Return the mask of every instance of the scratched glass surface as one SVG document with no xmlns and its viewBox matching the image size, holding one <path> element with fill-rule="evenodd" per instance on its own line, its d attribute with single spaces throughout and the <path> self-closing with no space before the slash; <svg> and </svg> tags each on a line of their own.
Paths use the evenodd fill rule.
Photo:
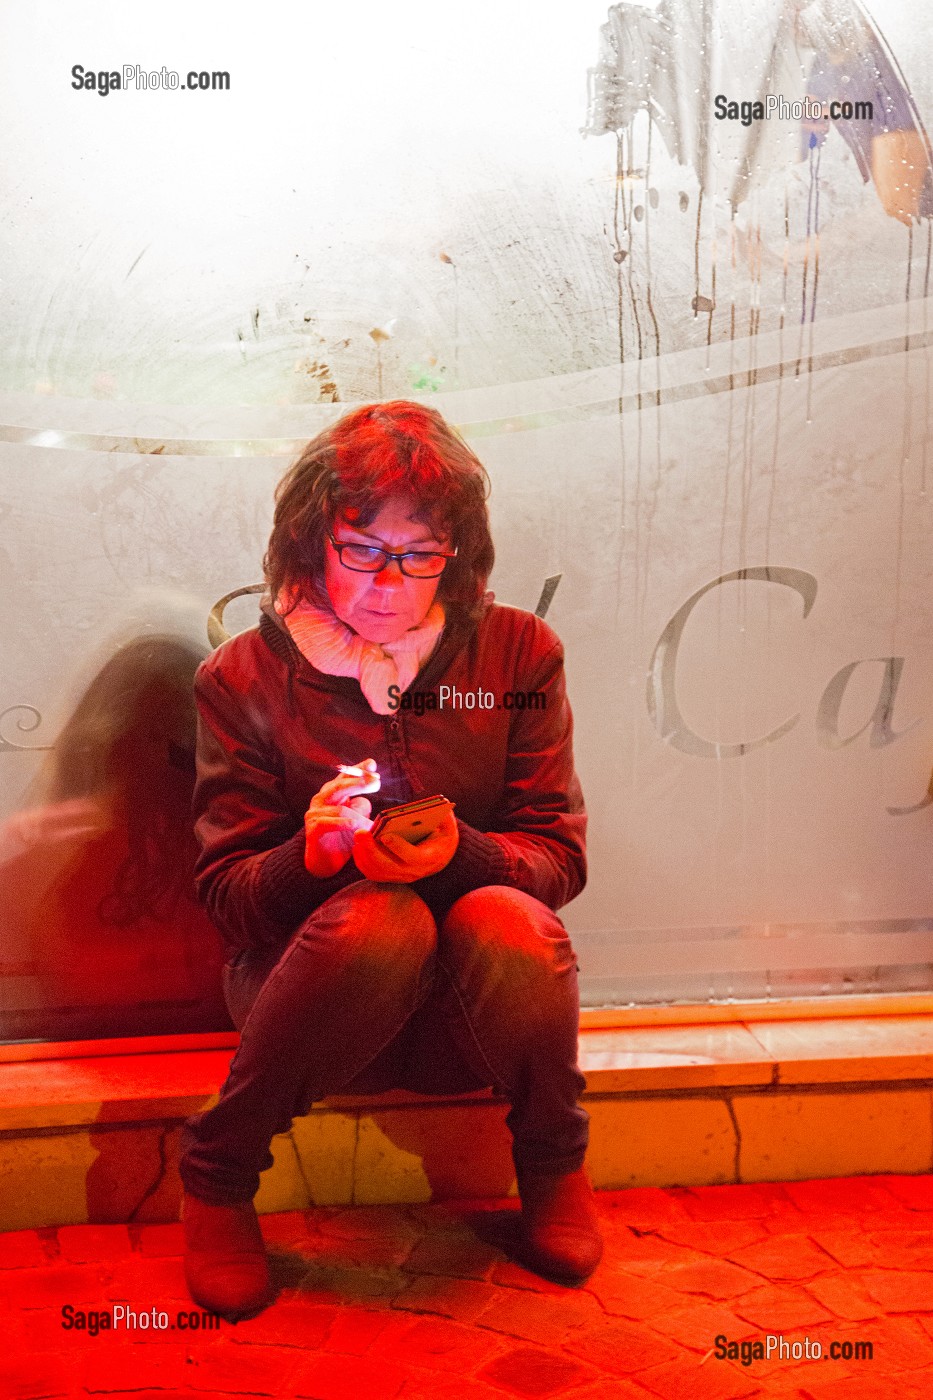
<svg viewBox="0 0 933 1400">
<path fill-rule="evenodd" d="M 92 0 L 75 13 L 8 6 L 0 19 L 0 123 L 16 135 L 0 172 L 5 214 L 0 353 L 0 574 L 5 665 L 0 680 L 0 796 L 4 815 L 1 1036 L 50 1035 L 71 1016 L 95 1021 L 90 986 L 56 984 L 22 904 L 35 878 L 31 844 L 98 840 L 101 809 L 70 808 L 49 767 L 89 682 L 141 635 L 206 646 L 252 622 L 275 484 L 298 445 L 347 406 L 381 397 L 424 397 L 459 426 L 491 471 L 498 599 L 534 609 L 551 578 L 546 617 L 565 643 L 579 767 L 591 816 L 589 887 L 564 914 L 579 953 L 583 999 L 591 1005 L 928 989 L 933 984 L 930 769 L 933 764 L 930 471 L 933 14 L 896 0 L 866 8 L 849 0 L 663 0 L 655 5 L 478 3 L 468 24 L 446 7 L 406 3 L 406 24 L 374 2 L 324 14 L 279 2 L 248 22 L 209 5 L 136 13 Z M 97 71 L 188 67 L 229 71 L 230 91 L 101 90 Z M 187 1004 L 185 1028 L 210 1015 L 206 990 L 181 974 L 171 987 L 152 982 L 126 1023 L 156 1025 L 143 1002 Z M 170 730 L 168 769 L 183 772 L 185 744 Z"/>
</svg>

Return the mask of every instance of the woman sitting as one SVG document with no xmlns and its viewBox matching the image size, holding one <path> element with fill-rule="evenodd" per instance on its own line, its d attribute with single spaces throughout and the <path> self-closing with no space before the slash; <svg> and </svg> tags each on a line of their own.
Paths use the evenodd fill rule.
<svg viewBox="0 0 933 1400">
<path fill-rule="evenodd" d="M 579 1004 L 574 950 L 556 912 L 585 884 L 585 811 L 572 757 L 572 719 L 565 692 L 561 642 L 541 618 L 494 602 L 484 587 L 493 562 L 483 466 L 436 411 L 404 401 L 359 408 L 316 436 L 280 483 L 265 568 L 268 588 L 259 626 L 228 640 L 200 668 L 195 685 L 199 719 L 195 800 L 198 891 L 226 944 L 225 995 L 242 1039 L 216 1106 L 185 1125 L 182 1163 L 188 1287 L 200 1305 L 235 1319 L 266 1306 L 273 1292 L 252 1196 L 271 1161 L 270 1140 L 327 1095 L 400 1089 L 451 1094 L 490 1085 L 511 1104 L 507 1117 L 522 1209 L 522 1258 L 533 1269 L 571 1282 L 589 1276 L 602 1253 L 592 1193 L 583 1165 L 589 1133 L 577 1056 Z M 379 811 L 439 793 L 455 804 L 420 844 L 372 828 Z M 506 696 L 535 691 L 534 706 L 512 708 Z"/>
</svg>

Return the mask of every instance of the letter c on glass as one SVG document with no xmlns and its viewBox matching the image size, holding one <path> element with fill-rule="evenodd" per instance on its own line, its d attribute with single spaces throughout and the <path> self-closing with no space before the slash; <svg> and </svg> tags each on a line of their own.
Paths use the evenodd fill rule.
<svg viewBox="0 0 933 1400">
<path fill-rule="evenodd" d="M 756 581 L 793 588 L 803 598 L 803 618 L 807 617 L 815 600 L 818 586 L 816 578 L 805 571 L 783 567 L 757 567 L 737 570 L 718 577 L 694 593 L 668 622 L 655 647 L 648 672 L 646 698 L 648 713 L 664 741 L 680 751 L 699 757 L 720 759 L 738 757 L 779 739 L 793 728 L 801 717 L 797 714 L 767 735 L 744 743 L 720 744 L 706 740 L 689 729 L 680 713 L 676 693 L 676 669 L 679 644 L 688 619 L 699 600 L 712 589 L 732 581 Z"/>
</svg>

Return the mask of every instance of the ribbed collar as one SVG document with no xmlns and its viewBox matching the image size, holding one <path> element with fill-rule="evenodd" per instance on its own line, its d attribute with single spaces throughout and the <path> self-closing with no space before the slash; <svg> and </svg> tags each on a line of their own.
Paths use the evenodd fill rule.
<svg viewBox="0 0 933 1400">
<path fill-rule="evenodd" d="M 259 634 L 270 650 L 289 667 L 290 678 L 344 695 L 353 695 L 369 710 L 368 705 L 356 680 L 351 678 L 331 676 L 317 670 L 299 651 L 282 620 L 275 611 L 270 597 L 267 593 L 261 600 Z M 450 615 L 439 644 L 412 683 L 413 689 L 429 690 L 444 673 L 452 660 L 468 641 L 478 626 L 477 620 L 464 623 L 461 619 Z M 487 591 L 484 601 L 484 615 L 493 603 L 494 595 Z"/>
</svg>

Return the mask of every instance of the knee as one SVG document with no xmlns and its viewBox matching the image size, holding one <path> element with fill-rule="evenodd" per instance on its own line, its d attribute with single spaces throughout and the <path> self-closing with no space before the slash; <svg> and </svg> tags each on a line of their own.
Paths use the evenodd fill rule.
<svg viewBox="0 0 933 1400">
<path fill-rule="evenodd" d="M 427 905 L 409 884 L 359 880 L 342 891 L 335 899 L 342 900 L 352 914 L 368 922 L 389 925 L 403 925 L 417 933 L 433 933 L 435 929 L 434 919 Z"/>
<path fill-rule="evenodd" d="M 560 920 L 547 906 L 523 892 L 507 886 L 486 886 L 466 894 L 453 905 L 443 925 L 441 941 L 445 953 L 454 960 L 475 956 L 478 950 L 502 960 L 545 967 L 553 971 L 564 971 L 576 964 L 569 937 Z"/>
<path fill-rule="evenodd" d="M 383 963 L 388 957 L 403 962 L 410 958 L 416 962 L 422 962 L 436 951 L 437 933 L 435 921 L 427 905 L 409 886 L 402 884 L 378 883 L 361 880 L 335 895 L 311 915 L 299 932 L 303 942 L 313 945 L 332 938 L 347 956 L 351 950 L 358 956 L 374 955 Z"/>
</svg>

